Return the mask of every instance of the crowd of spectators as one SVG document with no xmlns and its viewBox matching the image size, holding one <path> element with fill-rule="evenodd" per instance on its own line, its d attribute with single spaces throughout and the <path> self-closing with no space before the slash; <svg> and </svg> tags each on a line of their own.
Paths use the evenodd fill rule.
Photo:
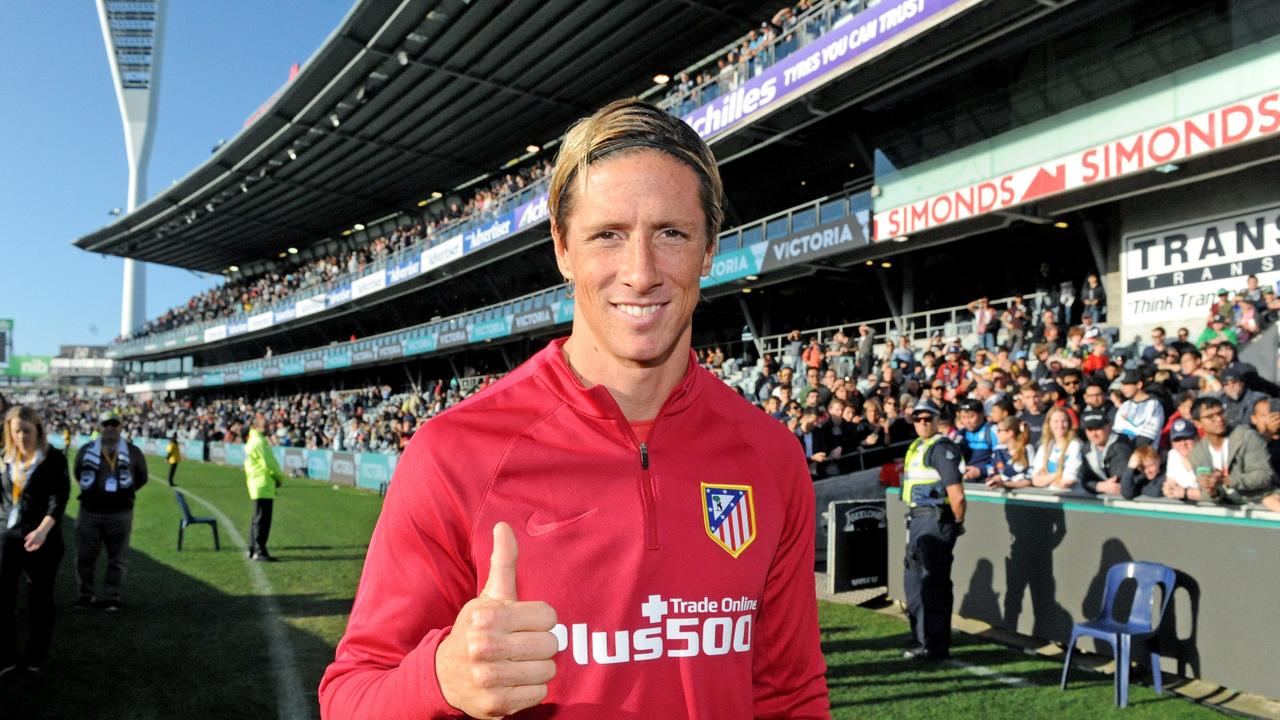
<svg viewBox="0 0 1280 720">
<path fill-rule="evenodd" d="M 121 416 L 124 437 L 173 438 L 179 440 L 243 442 L 253 416 L 262 412 L 268 419 L 267 435 L 272 443 L 282 446 L 357 452 L 400 452 L 418 427 L 428 419 L 492 383 L 491 377 L 473 385 L 441 380 L 424 389 L 395 392 L 389 385 L 373 386 L 357 390 L 300 393 L 251 399 L 246 397 L 216 398 L 139 399 L 123 394 L 94 396 L 45 391 L 23 401 L 36 407 L 52 433 L 92 434 L 103 411 L 114 410 Z"/>
<path fill-rule="evenodd" d="M 847 472 L 844 460 L 870 449 L 909 442 L 916 436 L 909 418 L 917 403 L 926 399 L 939 409 L 942 431 L 959 444 L 966 459 L 965 478 L 993 489 L 1030 487 L 1093 496 L 1154 497 L 1187 502 L 1261 503 L 1280 513 L 1280 389 L 1239 357 L 1239 344 L 1275 320 L 1280 301 L 1252 275 L 1240 292 L 1219 291 L 1201 333 L 1182 326 L 1172 340 L 1161 326 L 1152 329 L 1149 342 L 1119 348 L 1114 329 L 1105 328 L 1105 294 L 1092 274 L 1078 292 L 1041 293 L 1031 306 L 1018 296 L 1000 308 L 983 298 L 970 303 L 969 342 L 936 334 L 917 343 L 907 336 L 885 339 L 878 349 L 871 328 L 859 326 L 856 340 L 841 330 L 822 341 L 793 330 L 779 356 L 767 355 L 749 372 L 739 372 L 717 347 L 699 356 L 705 366 L 726 377 L 741 376 L 739 390 L 765 412 L 787 424 L 802 445 L 815 478 Z"/>
<path fill-rule="evenodd" d="M 673 81 L 666 97 L 660 104 L 670 112 L 682 116 L 734 90 L 745 82 L 864 9 L 878 4 L 878 0 L 800 0 L 778 10 L 771 18 L 750 31 L 722 56 L 679 73 Z"/>
<path fill-rule="evenodd" d="M 441 216 L 398 227 L 389 235 L 379 236 L 368 243 L 345 252 L 301 262 L 289 268 L 272 270 L 250 277 L 236 277 L 219 286 L 193 296 L 184 304 L 171 308 L 143 325 L 131 338 L 137 338 L 195 323 L 230 317 L 240 313 L 250 313 L 305 290 L 328 284 L 344 275 L 360 275 L 367 267 L 414 246 L 430 246 L 450 236 L 449 230 L 464 219 L 481 220 L 495 215 L 508 198 L 551 172 L 551 160 L 543 161 L 506 174 L 477 189 L 464 201 L 451 201 Z"/>
</svg>

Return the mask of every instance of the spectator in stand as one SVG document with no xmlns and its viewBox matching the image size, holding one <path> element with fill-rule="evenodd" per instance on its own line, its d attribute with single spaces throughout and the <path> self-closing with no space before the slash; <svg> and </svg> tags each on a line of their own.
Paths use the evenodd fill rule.
<svg viewBox="0 0 1280 720">
<path fill-rule="evenodd" d="M 1026 332 L 1028 325 L 1028 311 L 1021 295 L 1014 298 L 1000 316 L 1001 323 L 1007 334 L 1007 342 L 1011 352 L 1015 354 L 1023 350 L 1026 342 Z"/>
<path fill-rule="evenodd" d="M 1028 452 L 1030 445 L 1029 435 L 1026 425 L 1013 416 L 1008 416 L 998 422 L 996 428 L 997 444 L 993 452 L 991 471 L 986 479 L 986 484 L 989 489 L 1016 489 L 1028 487 L 1031 483 L 1029 472 L 1031 464 L 1031 458 Z"/>
<path fill-rule="evenodd" d="M 1264 441 L 1266 445 L 1273 474 L 1276 478 L 1280 478 L 1280 410 L 1280 400 L 1264 397 L 1256 401 L 1250 419 L 1250 424 Z"/>
<path fill-rule="evenodd" d="M 1223 404 L 1228 424 L 1233 427 L 1247 425 L 1253 413 L 1254 406 L 1261 400 L 1266 400 L 1267 396 L 1260 392 L 1246 389 L 1246 381 L 1244 373 L 1240 367 L 1232 366 L 1221 371 L 1220 376 L 1222 387 L 1221 400 Z"/>
<path fill-rule="evenodd" d="M 874 354 L 874 337 L 871 328 L 865 324 L 858 327 L 859 336 L 856 353 L 857 363 L 857 371 L 860 376 L 867 376 L 873 372 Z"/>
<path fill-rule="evenodd" d="M 1053 408 L 1046 413 L 1045 432 L 1032 464 L 1032 484 L 1036 487 L 1059 492 L 1068 492 L 1078 483 L 1082 464 L 1082 449 L 1080 441 L 1073 434 L 1071 420 L 1064 408 Z"/>
<path fill-rule="evenodd" d="M 1085 285 L 1081 288 L 1082 314 L 1082 321 L 1087 317 L 1095 326 L 1105 320 L 1105 310 L 1107 299 L 1105 290 L 1101 285 L 1097 273 L 1090 272 L 1087 277 Z"/>
<path fill-rule="evenodd" d="M 1108 354 L 1108 346 L 1105 340 L 1098 339 L 1091 344 L 1089 353 L 1084 359 L 1080 367 L 1081 371 L 1087 375 L 1094 375 L 1102 371 L 1110 361 Z"/>
<path fill-rule="evenodd" d="M 982 403 L 975 398 L 968 398 L 958 403 L 958 443 L 966 464 L 963 473 L 964 481 L 982 482 L 993 473 L 994 451 L 999 442 L 994 426 L 987 422 Z"/>
<path fill-rule="evenodd" d="M 1175 400 L 1176 404 L 1174 412 L 1170 415 L 1161 433 L 1160 440 L 1160 448 L 1166 450 L 1171 447 L 1171 433 L 1173 425 L 1180 419 L 1190 422 L 1190 408 L 1198 396 L 1198 392 L 1187 390 L 1179 392 Z"/>
<path fill-rule="evenodd" d="M 928 385 L 928 398 L 939 410 L 941 416 L 954 417 L 956 412 L 956 404 L 947 399 L 948 391 L 946 387 L 940 380 L 935 379 Z"/>
<path fill-rule="evenodd" d="M 757 402 L 763 402 L 768 398 L 774 395 L 774 391 L 779 383 L 778 377 L 773 374 L 773 365 L 769 363 L 764 363 L 760 369 L 760 373 L 755 382 L 752 394 Z"/>
<path fill-rule="evenodd" d="M 1195 344 L 1201 348 L 1218 341 L 1225 340 L 1235 345 L 1239 344 L 1238 336 L 1234 328 L 1228 326 L 1228 322 L 1225 315 L 1215 313 L 1210 319 L 1206 328 L 1198 337 Z"/>
<path fill-rule="evenodd" d="M 1221 503 L 1239 504 L 1252 501 L 1261 502 L 1265 497 L 1277 494 L 1266 443 L 1254 430 L 1246 425 L 1232 427 L 1228 422 L 1222 402 L 1215 397 L 1201 397 L 1192 406 L 1192 416 L 1203 437 L 1191 451 L 1191 461 L 1196 470 L 1198 487 L 1187 491 L 1187 500 L 1209 500 Z"/>
<path fill-rule="evenodd" d="M 861 447 L 866 448 L 884 447 L 890 444 L 890 424 L 883 412 L 881 402 L 875 398 L 870 398 L 864 404 L 863 409 L 864 419 L 859 431 L 861 438 Z"/>
<path fill-rule="evenodd" d="M 825 355 L 824 351 L 817 337 L 813 335 L 810 339 L 808 344 L 804 349 L 802 353 L 802 360 L 807 369 L 818 370 L 822 367 L 824 361 Z"/>
<path fill-rule="evenodd" d="M 888 439 L 890 444 L 898 444 L 915 439 L 916 435 L 912 422 L 902 415 L 900 411 L 899 399 L 891 395 L 883 400 L 882 405 L 888 429 Z M 906 405 L 913 406 L 914 402 Z"/>
<path fill-rule="evenodd" d="M 1149 395 L 1145 387 L 1140 373 L 1136 370 L 1126 372 L 1121 381 L 1121 391 L 1125 399 L 1118 409 L 1115 419 L 1115 431 L 1128 437 L 1137 446 L 1156 443 L 1164 424 L 1164 411 L 1159 401 Z"/>
<path fill-rule="evenodd" d="M 996 313 L 987 297 L 982 297 L 969 303 L 967 309 L 973 315 L 974 329 L 978 337 L 978 347 L 993 351 L 996 347 L 996 332 L 998 328 Z"/>
<path fill-rule="evenodd" d="M 1141 359 L 1144 364 L 1154 364 L 1158 358 L 1163 357 L 1170 348 L 1166 343 L 1166 332 L 1163 327 L 1157 326 L 1151 330 L 1151 344 L 1142 351 Z"/>
<path fill-rule="evenodd" d="M 1176 339 L 1169 344 L 1178 351 L 1180 358 L 1182 354 L 1189 352 L 1197 352 L 1197 346 L 1189 341 L 1190 333 L 1189 329 L 1181 326 L 1176 332 Z"/>
<path fill-rule="evenodd" d="M 1041 397 L 1038 387 L 1029 383 L 1020 390 L 1018 396 L 1021 401 L 1022 408 L 1017 418 L 1026 425 L 1029 435 L 1029 439 L 1033 446 L 1040 446 L 1043 431 L 1047 417 L 1041 405 Z"/>
<path fill-rule="evenodd" d="M 1162 497 L 1164 486 L 1172 481 L 1168 480 L 1159 454 L 1153 446 L 1144 446 L 1134 449 L 1128 459 L 1120 484 L 1121 488 L 1120 495 L 1128 501 L 1140 496 L 1151 497 Z M 1174 457 L 1170 454 L 1170 462 L 1183 462 L 1181 457 Z M 1177 494 L 1181 494 L 1180 489 Z"/>
<path fill-rule="evenodd" d="M 1017 410 L 1013 398 L 1008 395 L 1004 395 L 992 405 L 988 417 L 988 421 L 998 426 L 1006 418 L 1013 417 L 1017 420 Z"/>
<path fill-rule="evenodd" d="M 1095 409 L 1087 411 L 1082 415 L 1081 422 L 1088 442 L 1084 452 L 1084 462 L 1081 467 L 1079 489 L 1087 494 L 1119 496 L 1122 490 L 1121 480 L 1128 466 L 1129 459 L 1135 448 L 1129 437 L 1111 432 L 1111 424 L 1106 411 Z"/>
<path fill-rule="evenodd" d="M 806 408 L 800 418 L 799 425 L 795 432 L 809 464 L 810 475 L 815 478 L 822 477 L 824 473 L 824 466 L 830 455 L 830 445 L 828 436 L 824 429 L 818 425 L 818 414 L 813 408 Z"/>
</svg>

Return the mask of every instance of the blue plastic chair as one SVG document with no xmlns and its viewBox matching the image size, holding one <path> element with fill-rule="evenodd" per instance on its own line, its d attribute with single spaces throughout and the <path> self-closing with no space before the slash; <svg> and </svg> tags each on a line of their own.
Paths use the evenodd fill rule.
<svg viewBox="0 0 1280 720">
<path fill-rule="evenodd" d="M 184 496 L 179 490 L 175 489 L 174 494 L 182 514 L 177 541 L 177 550 L 182 551 L 185 530 L 188 526 L 204 524 L 211 527 L 216 551 L 220 551 L 219 533 L 216 519 L 208 517 L 194 517 L 191 512 Z"/>
<path fill-rule="evenodd" d="M 1158 563 L 1136 561 L 1116 564 L 1109 569 L 1106 579 L 1102 612 L 1098 619 L 1074 624 L 1065 659 L 1060 686 L 1065 691 L 1073 649 L 1077 640 L 1081 636 L 1093 637 L 1109 644 L 1117 661 L 1115 677 L 1115 702 L 1120 708 L 1127 707 L 1131 650 L 1133 637 L 1146 640 L 1154 636 L 1165 613 L 1176 584 L 1176 574 L 1173 569 Z M 1137 584 L 1129 617 L 1125 620 L 1114 619 L 1114 609 L 1117 592 L 1124 581 L 1133 579 Z M 1162 693 L 1162 676 L 1159 653 L 1152 651 L 1149 657 L 1156 694 Z M 1158 612 L 1153 622 L 1152 605 L 1155 588 L 1163 585 L 1163 595 Z"/>
</svg>

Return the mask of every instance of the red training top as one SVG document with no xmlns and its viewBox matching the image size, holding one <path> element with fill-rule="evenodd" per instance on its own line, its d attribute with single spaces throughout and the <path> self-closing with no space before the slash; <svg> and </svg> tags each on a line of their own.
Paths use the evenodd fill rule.
<svg viewBox="0 0 1280 720">
<path fill-rule="evenodd" d="M 583 388 L 562 357 L 561 338 L 496 384 L 423 425 L 399 462 L 373 537 L 345 635 L 319 689 L 325 719 L 460 717 L 444 700 L 434 672 L 435 653 L 459 610 L 486 585 L 495 522 L 510 522 L 519 545 L 518 597 L 546 601 L 557 611 L 557 673 L 544 704 L 516 716 L 566 719 L 829 718 L 813 581 L 815 498 L 801 448 L 786 428 L 749 404 L 690 358 L 689 369 L 655 418 L 645 443 L 639 443 L 606 387 Z"/>
</svg>

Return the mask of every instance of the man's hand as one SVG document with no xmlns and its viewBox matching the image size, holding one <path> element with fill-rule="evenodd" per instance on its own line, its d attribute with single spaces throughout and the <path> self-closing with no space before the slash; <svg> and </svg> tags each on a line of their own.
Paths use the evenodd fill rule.
<svg viewBox="0 0 1280 720">
<path fill-rule="evenodd" d="M 502 521 L 494 526 L 494 542 L 488 579 L 480 596 L 464 605 L 457 616 L 450 633 L 438 646 L 435 661 L 436 674 L 445 700 L 453 707 L 475 718 L 501 718 L 540 703 L 547 696 L 547 682 L 556 675 L 554 659 L 559 644 L 551 631 L 557 622 L 556 613 L 547 603 L 535 601 L 518 602 L 516 592 L 517 543 L 511 527 Z"/>
<path fill-rule="evenodd" d="M 1106 480 L 1100 481 L 1095 484 L 1096 494 L 1121 495 L 1121 485 L 1117 477 L 1113 477 Z"/>
<path fill-rule="evenodd" d="M 972 481 L 982 479 L 982 470 L 977 466 L 967 466 L 964 471 L 963 475 L 963 479 Z"/>
<path fill-rule="evenodd" d="M 1183 493 L 1182 486 L 1170 478 L 1166 478 L 1163 483 L 1161 489 L 1163 496 L 1172 499 L 1179 500 L 1183 499 Z"/>
</svg>

